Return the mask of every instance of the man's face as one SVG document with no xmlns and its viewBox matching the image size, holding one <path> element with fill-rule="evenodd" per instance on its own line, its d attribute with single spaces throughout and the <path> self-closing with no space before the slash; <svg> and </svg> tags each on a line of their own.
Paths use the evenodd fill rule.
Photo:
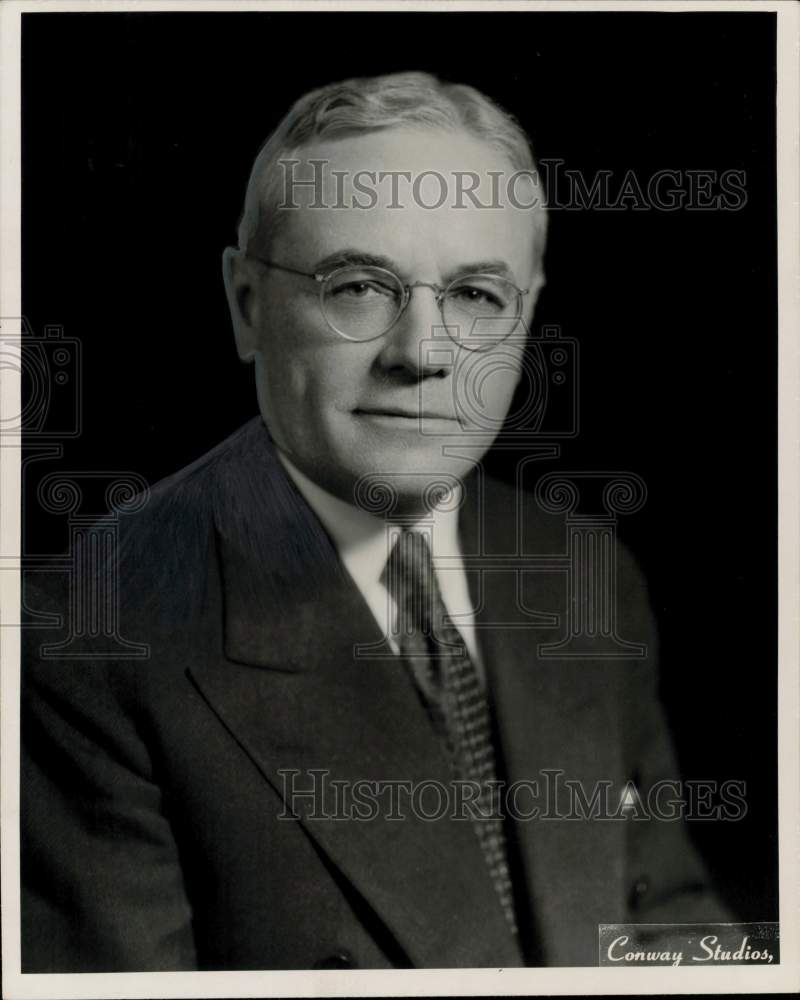
<svg viewBox="0 0 800 1000">
<path fill-rule="evenodd" d="M 530 321 L 538 288 L 531 210 L 511 207 L 482 208 L 463 198 L 463 207 L 454 207 L 453 173 L 468 170 L 481 175 L 480 202 L 489 201 L 488 171 L 502 171 L 505 179 L 514 171 L 502 156 L 472 136 L 395 128 L 366 135 L 315 143 L 302 149 L 298 178 L 307 160 L 326 160 L 325 201 L 330 207 L 337 202 L 333 171 L 345 172 L 345 203 L 351 205 L 352 178 L 358 171 L 409 171 L 414 179 L 424 171 L 436 171 L 446 180 L 448 197 L 441 209 L 426 208 L 440 200 L 438 181 L 424 182 L 416 199 L 409 184 L 402 180 L 394 203 L 388 180 L 377 185 L 378 203 L 373 207 L 311 208 L 312 192 L 295 188 L 296 209 L 281 209 L 281 222 L 264 253 L 270 260 L 301 271 L 327 273 L 354 254 L 379 259 L 407 285 L 416 281 L 445 286 L 460 275 L 502 266 L 512 283 L 530 292 L 523 297 L 524 321 L 511 338 L 477 354 L 458 347 L 446 334 L 433 289 L 416 287 L 402 316 L 384 337 L 367 341 L 347 341 L 330 328 L 319 306 L 320 284 L 310 278 L 270 268 L 244 257 L 234 264 L 240 309 L 239 352 L 255 357 L 259 407 L 275 442 L 298 468 L 325 489 L 352 503 L 355 485 L 362 476 L 380 474 L 397 488 L 406 507 L 416 507 L 426 487 L 447 475 L 461 478 L 488 448 L 507 413 L 520 372 L 526 324 Z M 531 200 L 519 190 L 519 201 Z"/>
</svg>

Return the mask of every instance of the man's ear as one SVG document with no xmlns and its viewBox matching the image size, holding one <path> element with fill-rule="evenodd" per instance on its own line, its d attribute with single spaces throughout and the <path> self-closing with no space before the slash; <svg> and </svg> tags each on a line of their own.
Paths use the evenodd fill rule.
<svg viewBox="0 0 800 1000">
<path fill-rule="evenodd" d="M 239 357 L 243 361 L 252 361 L 258 349 L 258 339 L 260 328 L 260 309 L 252 264 L 243 251 L 232 247 L 227 247 L 222 255 L 223 277 Z"/>
<path fill-rule="evenodd" d="M 544 271 L 539 266 L 528 284 L 529 292 L 527 298 L 527 320 L 529 325 L 532 325 L 533 319 L 540 294 L 546 283 Z"/>
</svg>

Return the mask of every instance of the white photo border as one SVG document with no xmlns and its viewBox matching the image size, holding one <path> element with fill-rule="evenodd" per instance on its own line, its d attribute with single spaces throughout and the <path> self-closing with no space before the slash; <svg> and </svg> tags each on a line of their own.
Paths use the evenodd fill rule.
<svg viewBox="0 0 800 1000">
<path fill-rule="evenodd" d="M 3 995 L 11 1000 L 56 998 L 394 996 L 778 993 L 800 991 L 800 734 L 800 230 L 799 72 L 800 7 L 789 0 L 683 2 L 519 0 L 515 2 L 441 2 L 437 0 L 366 2 L 231 0 L 6 0 L 0 7 L 0 151 L 0 317 L 21 317 L 21 226 L 20 41 L 22 13 L 73 12 L 377 10 L 413 11 L 637 11 L 689 12 L 772 11 L 777 12 L 777 163 L 779 309 L 779 842 L 781 961 L 778 967 L 656 968 L 558 968 L 337 971 L 192 972 L 81 974 L 22 974 L 20 964 L 19 811 L 19 632 L 16 626 L 20 597 L 21 482 L 19 441 L 5 440 L 0 452 L 0 740 L 2 812 L 2 920 Z M 0 371 L 0 417 L 20 412 L 20 372 L 4 367 Z M 3 334 L 13 335 L 20 320 L 3 320 Z"/>
</svg>

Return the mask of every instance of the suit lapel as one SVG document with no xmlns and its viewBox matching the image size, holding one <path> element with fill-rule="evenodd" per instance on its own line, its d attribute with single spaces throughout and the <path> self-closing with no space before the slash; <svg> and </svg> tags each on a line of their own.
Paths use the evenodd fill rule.
<svg viewBox="0 0 800 1000">
<path fill-rule="evenodd" d="M 217 473 L 223 478 L 216 518 L 225 611 L 225 660 L 209 658 L 192 667 L 192 677 L 213 710 L 320 848 L 372 910 L 414 967 L 520 964 L 470 822 L 425 819 L 420 810 L 433 814 L 439 802 L 434 783 L 447 784 L 449 770 L 405 665 L 383 643 L 372 614 L 339 561 L 329 539 L 276 462 L 261 424 L 251 429 L 239 449 Z M 342 791 L 360 789 L 363 819 L 341 820 L 355 804 Z M 362 797 L 378 790 L 367 782 L 382 782 L 374 818 Z M 309 788 L 309 771 L 316 771 L 317 796 L 298 794 Z M 236 509 L 221 502 L 236 482 Z"/>
<path fill-rule="evenodd" d="M 598 781 L 616 780 L 620 769 L 609 685 L 611 669 L 607 664 L 538 658 L 537 646 L 560 638 L 560 625 L 532 624 L 520 607 L 562 617 L 566 606 L 566 577 L 553 572 L 488 571 L 471 581 L 478 610 L 478 633 L 487 668 L 506 782 L 537 782 L 536 797 L 527 792 L 517 798 L 520 814 L 538 806 L 538 818 L 518 819 L 512 824 L 533 916 L 535 940 L 525 946 L 551 965 L 590 964 L 596 952 L 597 923 L 611 919 L 622 880 L 623 849 L 620 824 L 612 821 L 555 818 L 572 807 L 563 782 L 576 779 L 588 796 Z M 511 554 L 521 551 L 516 531 L 516 491 L 505 488 L 488 493 L 481 507 L 492 519 L 478 531 L 478 519 L 464 520 L 464 554 Z M 547 555 L 564 551 L 563 530 L 539 517 L 537 531 L 528 531 L 525 553 Z"/>
</svg>

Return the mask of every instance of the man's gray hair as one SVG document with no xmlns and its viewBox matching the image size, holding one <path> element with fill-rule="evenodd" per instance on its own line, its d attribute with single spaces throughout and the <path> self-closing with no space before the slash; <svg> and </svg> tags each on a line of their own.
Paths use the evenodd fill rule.
<svg viewBox="0 0 800 1000">
<path fill-rule="evenodd" d="M 243 213 L 238 228 L 239 248 L 247 251 L 256 240 L 266 245 L 268 225 L 276 226 L 283 175 L 278 167 L 280 160 L 293 158 L 301 147 L 319 138 L 348 137 L 401 126 L 413 126 L 440 131 L 464 132 L 479 139 L 505 156 L 515 171 L 536 173 L 536 163 L 529 138 L 514 117 L 489 98 L 471 86 L 446 82 L 424 72 L 405 72 L 366 78 L 357 78 L 327 85 L 307 93 L 297 100 L 261 148 L 254 162 L 248 182 Z M 545 242 L 547 219 L 543 206 L 532 212 L 532 224 L 536 231 L 537 256 L 541 258 Z"/>
</svg>

